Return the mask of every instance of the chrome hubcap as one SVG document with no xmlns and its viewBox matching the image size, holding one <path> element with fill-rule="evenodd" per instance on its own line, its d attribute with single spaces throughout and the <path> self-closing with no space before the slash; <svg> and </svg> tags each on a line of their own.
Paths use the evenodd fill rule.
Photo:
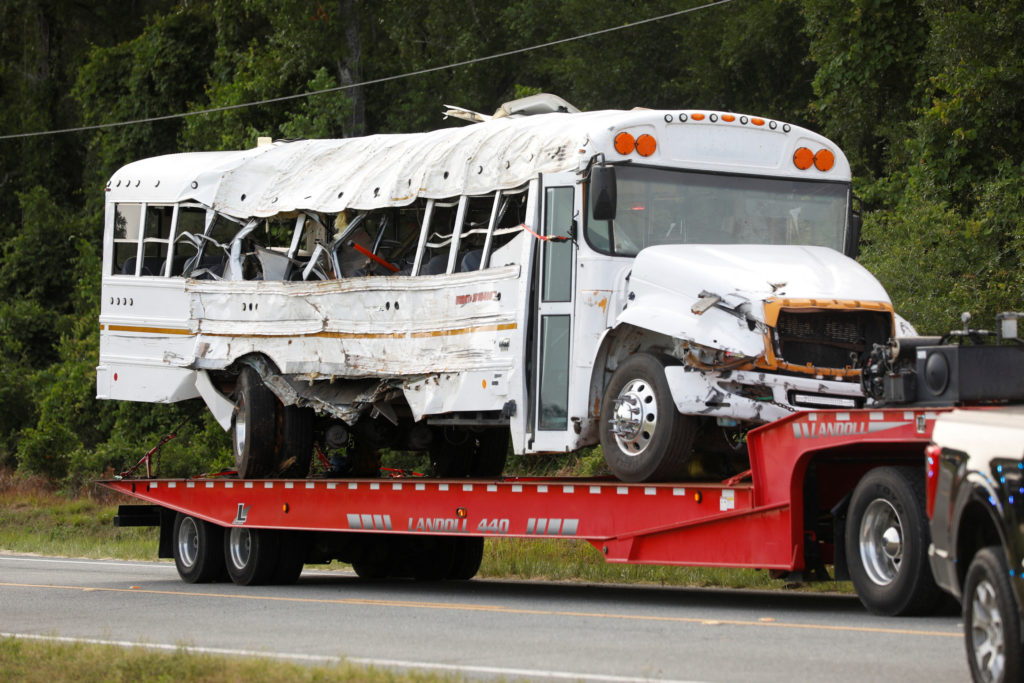
<svg viewBox="0 0 1024 683">
<path fill-rule="evenodd" d="M 635 379 L 626 383 L 616 398 L 611 423 L 616 442 L 623 453 L 630 455 L 638 455 L 646 449 L 654 435 L 658 416 L 658 407 L 653 388 L 647 380 Z"/>
<path fill-rule="evenodd" d="M 185 517 L 179 527 L 177 542 L 178 550 L 178 556 L 183 566 L 190 568 L 195 565 L 198 555 L 199 542 L 197 525 L 195 520 L 191 517 Z"/>
<path fill-rule="evenodd" d="M 863 567 L 871 581 L 880 586 L 887 586 L 898 576 L 902 560 L 903 542 L 902 523 L 896 510 L 887 500 L 877 499 L 870 503 L 865 513 L 860 526 L 860 553 Z"/>
<path fill-rule="evenodd" d="M 982 674 L 983 680 L 995 682 L 1002 680 L 1005 666 L 1005 654 L 1003 624 L 994 587 L 988 580 L 983 580 L 978 583 L 971 599 L 972 620 L 971 631 L 969 635 L 977 670 Z"/>
<path fill-rule="evenodd" d="M 229 553 L 231 562 L 236 569 L 242 570 L 247 566 L 250 560 L 251 546 L 251 535 L 249 530 L 244 528 L 231 528 L 229 535 Z"/>
</svg>

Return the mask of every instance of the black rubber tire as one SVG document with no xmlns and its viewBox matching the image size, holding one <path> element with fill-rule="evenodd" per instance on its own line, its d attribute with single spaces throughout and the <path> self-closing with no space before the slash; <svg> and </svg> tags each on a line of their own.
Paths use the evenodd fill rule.
<svg viewBox="0 0 1024 683">
<path fill-rule="evenodd" d="M 1003 549 L 999 546 L 990 546 L 980 550 L 975 556 L 967 572 L 963 594 L 962 610 L 967 657 L 973 680 L 995 683 L 1018 681 L 1024 670 L 1024 650 L 1022 646 L 1018 608 L 1008 576 L 1009 572 Z"/>
<path fill-rule="evenodd" d="M 313 433 L 314 411 L 309 408 L 302 408 L 295 406 L 278 406 L 281 412 L 281 421 L 275 459 L 277 463 L 276 474 L 281 477 L 290 478 L 304 478 L 308 475 L 313 451 Z"/>
<path fill-rule="evenodd" d="M 433 536 L 425 536 L 413 540 L 413 549 L 409 559 L 410 563 L 410 570 L 414 579 L 421 581 L 439 581 L 448 578 L 455 560 L 455 539 L 447 537 Z"/>
<path fill-rule="evenodd" d="M 931 613 L 942 604 L 942 592 L 934 580 L 927 555 L 930 533 L 926 514 L 923 470 L 915 468 L 879 467 L 868 472 L 854 489 L 847 517 L 845 545 L 849 574 L 860 600 L 870 612 L 882 615 L 899 616 Z"/>
<path fill-rule="evenodd" d="M 387 578 L 391 575 L 389 569 L 386 564 L 374 562 L 352 562 L 353 569 L 359 578 L 365 580 L 382 580 Z"/>
<path fill-rule="evenodd" d="M 222 550 L 223 528 L 180 512 L 176 515 L 173 527 L 173 553 L 176 567 L 181 579 L 189 583 L 201 583 L 219 581 L 224 575 L 224 558 Z"/>
<path fill-rule="evenodd" d="M 446 578 L 450 580 L 464 581 L 472 579 L 477 573 L 482 561 L 484 550 L 484 538 L 480 537 L 453 538 L 454 545 L 453 552 L 453 561 Z"/>
<path fill-rule="evenodd" d="M 277 439 L 277 399 L 265 385 L 256 370 L 244 365 L 237 379 L 235 393 L 236 406 L 233 421 L 233 447 L 236 469 L 240 478 L 256 478 L 268 476 L 272 473 Z"/>
<path fill-rule="evenodd" d="M 430 448 L 431 461 L 435 476 L 446 478 L 499 478 L 503 472 L 509 449 L 510 434 L 506 426 L 478 431 L 457 429 L 448 431 L 438 430 Z"/>
<path fill-rule="evenodd" d="M 275 531 L 242 527 L 231 527 L 224 532 L 224 560 L 230 580 L 239 585 L 262 585 L 273 582 L 279 563 L 280 537 Z"/>
<path fill-rule="evenodd" d="M 277 531 L 278 539 L 279 548 L 277 565 L 271 578 L 270 583 L 277 585 L 286 585 L 295 584 L 302 572 L 309 547 L 309 535 L 300 531 Z"/>
<path fill-rule="evenodd" d="M 614 475 L 622 481 L 640 482 L 675 480 L 686 476 L 699 423 L 696 417 L 681 414 L 676 410 L 665 376 L 665 365 L 658 357 L 645 353 L 637 353 L 621 363 L 612 376 L 603 396 L 600 414 L 600 439 L 605 460 Z M 638 414 L 633 429 L 634 434 L 619 436 L 613 432 L 613 421 L 618 412 L 621 400 L 630 397 L 634 402 L 629 409 Z"/>
</svg>

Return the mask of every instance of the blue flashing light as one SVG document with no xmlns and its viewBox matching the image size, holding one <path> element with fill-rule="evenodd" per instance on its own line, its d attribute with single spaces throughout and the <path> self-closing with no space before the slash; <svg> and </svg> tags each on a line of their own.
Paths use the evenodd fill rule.
<svg viewBox="0 0 1024 683">
<path fill-rule="evenodd" d="M 997 465 L 997 472 L 1001 473 L 1003 470 L 1003 466 L 1001 465 Z"/>
</svg>

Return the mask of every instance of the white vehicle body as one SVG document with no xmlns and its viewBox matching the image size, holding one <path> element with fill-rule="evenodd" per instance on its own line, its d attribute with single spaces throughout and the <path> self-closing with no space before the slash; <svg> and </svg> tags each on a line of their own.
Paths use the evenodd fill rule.
<svg viewBox="0 0 1024 683">
<path fill-rule="evenodd" d="M 177 154 L 135 162 L 120 169 L 107 184 L 98 397 L 168 403 L 201 396 L 226 429 L 239 411 L 230 395 L 239 367 L 252 366 L 283 406 L 311 408 L 324 419 L 352 428 L 362 420 L 385 420 L 405 435 L 419 427 L 508 430 L 515 453 L 568 452 L 628 432 L 628 411 L 602 418 L 602 405 L 617 367 L 638 352 L 659 358 L 676 413 L 731 425 L 769 422 L 802 407 L 861 406 L 858 357 L 894 334 L 897 319 L 882 286 L 849 256 L 856 248 L 848 161 L 830 140 L 796 126 L 719 112 L 633 110 L 578 113 L 565 106 L 562 112 L 516 115 L 420 134 L 274 143 L 244 151 Z M 617 174 L 617 213 L 612 221 L 593 218 L 591 177 L 610 168 Z M 632 399 L 625 388 L 610 400 L 623 407 Z M 377 267 L 365 251 L 393 265 Z M 406 442 L 392 435 L 377 445 Z"/>
</svg>

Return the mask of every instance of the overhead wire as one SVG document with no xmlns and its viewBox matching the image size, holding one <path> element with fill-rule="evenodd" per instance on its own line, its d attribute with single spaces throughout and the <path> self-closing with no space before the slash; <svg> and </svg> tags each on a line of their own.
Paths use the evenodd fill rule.
<svg viewBox="0 0 1024 683">
<path fill-rule="evenodd" d="M 706 4 L 620 25 L 543 43 L 452 63 L 441 66 L 431 67 L 396 75 L 388 76 L 312 91 L 254 101 L 199 110 L 137 119 L 52 130 L 0 135 L 0 140 L 24 138 L 80 132 L 149 123 L 241 109 L 309 97 L 409 78 L 503 58 L 610 33 L 660 21 L 730 3 L 735 0 L 714 0 Z"/>
</svg>

